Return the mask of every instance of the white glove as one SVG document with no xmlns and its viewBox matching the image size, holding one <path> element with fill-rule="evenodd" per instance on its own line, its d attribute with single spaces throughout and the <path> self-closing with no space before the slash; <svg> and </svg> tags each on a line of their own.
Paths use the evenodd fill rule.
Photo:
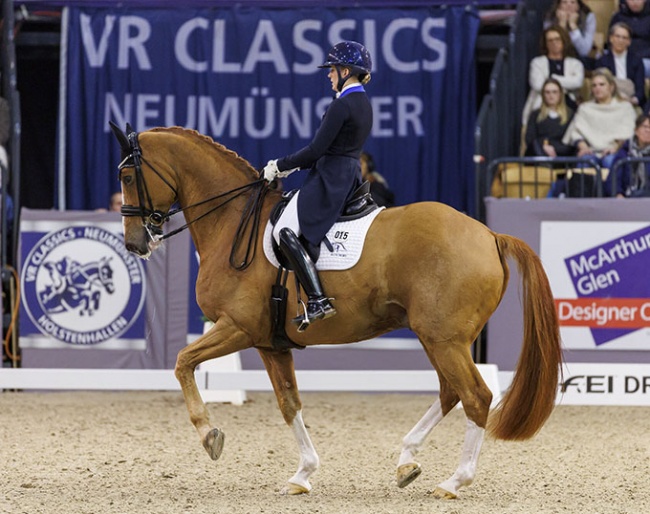
<svg viewBox="0 0 650 514">
<path fill-rule="evenodd" d="M 280 173 L 277 164 L 277 159 L 273 160 L 269 160 L 263 170 L 263 177 L 268 183 L 272 182 L 275 178 Z"/>
</svg>

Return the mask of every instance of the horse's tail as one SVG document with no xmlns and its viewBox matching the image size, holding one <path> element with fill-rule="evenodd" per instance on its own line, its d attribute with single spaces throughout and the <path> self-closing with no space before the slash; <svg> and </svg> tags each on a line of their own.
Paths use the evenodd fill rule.
<svg viewBox="0 0 650 514">
<path fill-rule="evenodd" d="M 562 353 L 559 330 L 559 324 L 553 298 L 548 279 L 539 258 L 527 244 L 518 238 L 496 233 L 496 240 L 504 269 L 508 269 L 505 260 L 509 257 L 516 261 L 523 286 L 522 290 L 524 317 L 523 346 L 510 387 L 495 410 L 490 416 L 488 430 L 495 438 L 507 440 L 523 440 L 534 436 L 543 425 L 552 412 L 555 402 L 562 359 Z"/>
</svg>

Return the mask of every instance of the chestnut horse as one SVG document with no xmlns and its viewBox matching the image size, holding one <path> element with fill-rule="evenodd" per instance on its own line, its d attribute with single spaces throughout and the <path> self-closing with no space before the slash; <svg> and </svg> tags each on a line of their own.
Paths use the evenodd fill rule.
<svg viewBox="0 0 650 514">
<path fill-rule="evenodd" d="M 395 329 L 408 328 L 415 333 L 439 377 L 440 395 L 403 440 L 397 468 L 397 486 L 405 487 L 421 474 L 421 468 L 414 458 L 430 432 L 460 400 L 468 421 L 459 466 L 450 478 L 438 484 L 433 495 L 442 498 L 456 498 L 460 488 L 473 482 L 485 430 L 498 439 L 523 440 L 531 437 L 544 425 L 554 406 L 562 358 L 558 322 L 550 287 L 540 260 L 526 243 L 512 236 L 496 234 L 477 221 L 445 205 L 431 201 L 383 210 L 371 224 L 360 261 L 349 270 L 321 272 L 324 289 L 334 299 L 338 315 L 315 323 L 302 334 L 287 320 L 286 332 L 297 345 L 339 344 L 366 340 Z M 234 152 L 195 131 L 177 127 L 152 129 L 139 134 L 127 126 L 127 134 L 111 125 L 123 152 L 120 176 L 124 205 L 122 212 L 126 248 L 146 259 L 163 238 L 162 224 L 172 215 L 182 211 L 201 260 L 195 298 L 206 317 L 214 322 L 212 329 L 179 352 L 175 369 L 193 425 L 210 457 L 216 461 L 221 455 L 225 434 L 211 423 L 194 378 L 194 369 L 202 362 L 253 347 L 259 351 L 273 386 L 281 413 L 295 435 L 299 451 L 299 467 L 282 492 L 286 494 L 308 493 L 311 489 L 310 478 L 320 463 L 304 422 L 291 350 L 275 350 L 271 344 L 272 325 L 269 296 L 278 271 L 263 255 L 261 231 L 281 193 L 269 189 L 254 168 Z M 524 328 L 523 346 L 512 384 L 487 422 L 492 396 L 472 359 L 470 347 L 504 296 L 509 276 L 507 257 L 517 262 L 523 284 Z M 252 204 L 259 207 L 251 218 L 260 219 L 260 225 L 247 228 L 250 243 L 243 261 L 235 241 L 243 239 L 240 230 Z M 290 291 L 289 303 L 297 303 L 297 291 Z"/>
</svg>

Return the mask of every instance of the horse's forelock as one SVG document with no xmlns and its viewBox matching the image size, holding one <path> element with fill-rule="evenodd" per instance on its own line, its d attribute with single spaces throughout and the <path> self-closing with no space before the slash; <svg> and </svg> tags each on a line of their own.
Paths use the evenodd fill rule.
<svg viewBox="0 0 650 514">
<path fill-rule="evenodd" d="M 193 138 L 211 145 L 213 147 L 220 153 L 224 154 L 235 161 L 237 164 L 237 168 L 253 176 L 253 178 L 257 179 L 257 173 L 254 167 L 249 162 L 234 151 L 229 149 L 209 136 L 201 133 L 196 130 L 177 126 L 171 127 L 159 127 L 151 129 L 147 132 L 161 132 L 172 133 Z"/>
</svg>

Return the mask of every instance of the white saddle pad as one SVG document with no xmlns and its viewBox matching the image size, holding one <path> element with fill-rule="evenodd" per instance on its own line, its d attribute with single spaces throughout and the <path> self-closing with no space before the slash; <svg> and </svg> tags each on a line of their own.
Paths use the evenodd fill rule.
<svg viewBox="0 0 650 514">
<path fill-rule="evenodd" d="M 331 243 L 333 248 L 332 253 L 322 242 L 320 256 L 316 264 L 317 270 L 345 270 L 354 266 L 360 258 L 367 232 L 374 219 L 385 207 L 379 207 L 368 215 L 355 220 L 335 223 L 326 236 Z M 280 265 L 274 254 L 272 246 L 272 225 L 267 221 L 263 242 L 264 252 L 268 260 L 276 267 Z"/>
</svg>

